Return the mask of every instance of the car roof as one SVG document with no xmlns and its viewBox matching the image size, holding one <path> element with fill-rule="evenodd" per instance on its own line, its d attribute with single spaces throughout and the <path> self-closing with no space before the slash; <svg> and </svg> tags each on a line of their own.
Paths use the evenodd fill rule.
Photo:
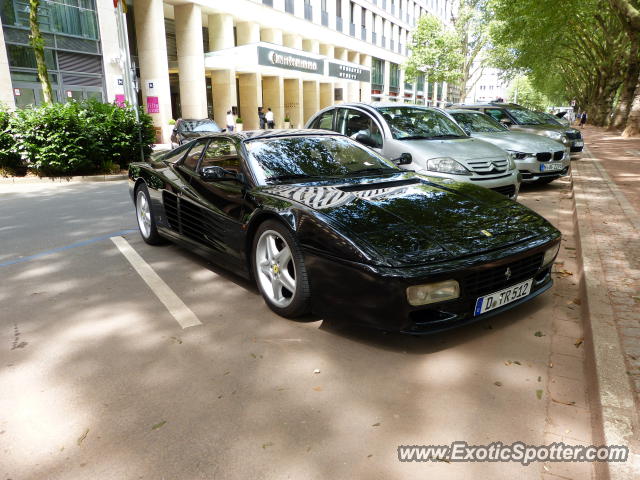
<svg viewBox="0 0 640 480">
<path fill-rule="evenodd" d="M 209 137 L 213 138 L 222 136 L 229 137 L 234 137 L 244 141 L 263 139 L 268 139 L 298 136 L 316 135 L 333 136 L 344 136 L 339 133 L 332 131 L 317 129 L 269 129 L 267 130 L 250 130 L 238 132 L 237 131 L 216 133 L 202 136 L 201 138 L 205 138 Z"/>
<path fill-rule="evenodd" d="M 445 110 L 450 114 L 453 113 L 458 113 L 473 114 L 486 115 L 482 112 L 476 111 L 469 111 L 468 109 L 458 108 L 449 108 Z"/>
<path fill-rule="evenodd" d="M 453 107 L 458 108 L 462 108 L 462 109 L 470 107 L 508 107 L 525 108 L 520 105 L 515 103 L 493 102 L 481 102 L 479 103 L 464 103 L 454 104 Z"/>
</svg>

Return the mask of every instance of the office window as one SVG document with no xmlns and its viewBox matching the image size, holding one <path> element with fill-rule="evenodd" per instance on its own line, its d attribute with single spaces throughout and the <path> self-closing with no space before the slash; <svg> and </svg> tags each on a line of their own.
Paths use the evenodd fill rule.
<svg viewBox="0 0 640 480">
<path fill-rule="evenodd" d="M 384 61 L 380 59 L 376 58 L 372 58 L 372 87 L 381 87 L 377 89 L 381 89 L 384 84 Z"/>
<path fill-rule="evenodd" d="M 399 87 L 400 79 L 400 70 L 399 65 L 394 63 L 390 63 L 390 80 L 389 84 L 390 90 L 398 91 Z"/>
</svg>

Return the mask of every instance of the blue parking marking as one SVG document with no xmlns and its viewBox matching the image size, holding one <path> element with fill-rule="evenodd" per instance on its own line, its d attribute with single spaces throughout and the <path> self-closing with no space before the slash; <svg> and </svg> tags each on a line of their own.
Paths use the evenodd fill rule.
<svg viewBox="0 0 640 480">
<path fill-rule="evenodd" d="M 4 267 L 29 261 L 53 254 L 79 247 L 106 240 L 114 236 L 120 236 L 135 232 L 135 229 L 129 229 L 90 239 L 50 250 L 32 255 L 18 258 L 1 263 L 0 262 L 0 267 Z"/>
</svg>

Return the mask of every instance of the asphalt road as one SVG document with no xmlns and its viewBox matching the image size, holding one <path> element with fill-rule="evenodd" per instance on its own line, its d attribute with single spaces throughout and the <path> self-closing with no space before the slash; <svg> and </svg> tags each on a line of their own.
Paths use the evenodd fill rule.
<svg viewBox="0 0 640 480">
<path fill-rule="evenodd" d="M 515 463 L 399 463 L 397 445 L 504 442 L 545 443 L 548 418 L 549 360 L 552 353 L 554 312 L 573 292 L 555 289 L 502 316 L 449 333 L 419 338 L 335 326 L 316 318 L 300 323 L 277 317 L 266 307 L 255 287 L 176 246 L 151 247 L 143 243 L 137 232 L 122 234 L 136 225 L 125 182 L 94 184 L 0 186 L 0 458 L 0 479 L 325 479 L 500 478 L 539 479 L 545 471 L 540 464 L 525 467 Z M 108 237 L 121 234 L 203 325 L 183 329 Z M 558 223 L 569 221 L 570 213 L 562 202 L 568 191 L 567 180 L 524 193 L 521 200 Z"/>
</svg>

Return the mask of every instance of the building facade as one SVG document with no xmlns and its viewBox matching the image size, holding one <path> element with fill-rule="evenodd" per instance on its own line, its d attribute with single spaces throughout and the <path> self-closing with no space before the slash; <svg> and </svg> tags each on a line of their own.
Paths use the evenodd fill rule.
<svg viewBox="0 0 640 480">
<path fill-rule="evenodd" d="M 166 142 L 171 118 L 213 118 L 224 127 L 227 110 L 241 118 L 245 129 L 259 128 L 257 107 L 272 108 L 278 128 L 288 119 L 292 127 L 301 127 L 312 114 L 324 106 L 347 101 L 392 101 L 443 106 L 447 97 L 446 84 L 430 84 L 420 77 L 413 83 L 405 82 L 403 68 L 412 31 L 421 15 L 431 12 L 447 24 L 451 16 L 451 0 L 136 0 L 128 4 L 127 23 L 130 47 L 137 70 L 140 103 L 151 116 Z M 42 22 L 53 83 L 59 101 L 92 97 L 111 102 L 123 100 L 121 55 L 112 0 L 44 0 L 46 21 Z M 0 89 L 5 103 L 19 107 L 41 101 L 33 56 L 28 50 L 28 0 L 4 0 L 11 8 L 3 7 L 0 53 Z"/>
<path fill-rule="evenodd" d="M 470 103 L 494 101 L 498 99 L 506 99 L 509 82 L 503 79 L 502 71 L 494 68 L 485 67 L 477 69 L 477 73 L 473 77 L 470 82 L 472 86 L 469 91 L 466 98 L 466 102 Z"/>
</svg>

